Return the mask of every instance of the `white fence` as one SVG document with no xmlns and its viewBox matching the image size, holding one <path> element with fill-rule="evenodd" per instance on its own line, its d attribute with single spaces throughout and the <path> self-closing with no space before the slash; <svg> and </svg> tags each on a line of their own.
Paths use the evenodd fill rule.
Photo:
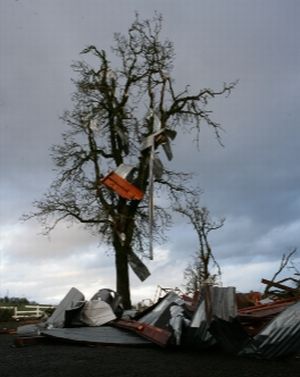
<svg viewBox="0 0 300 377">
<path fill-rule="evenodd" d="M 55 307 L 56 306 L 46 305 L 26 305 L 25 308 L 30 310 L 20 310 L 15 306 L 1 306 L 0 309 L 13 309 L 14 311 L 14 315 L 12 316 L 14 319 L 27 318 L 39 318 L 45 315 L 45 310 L 48 309 L 54 309 Z"/>
</svg>

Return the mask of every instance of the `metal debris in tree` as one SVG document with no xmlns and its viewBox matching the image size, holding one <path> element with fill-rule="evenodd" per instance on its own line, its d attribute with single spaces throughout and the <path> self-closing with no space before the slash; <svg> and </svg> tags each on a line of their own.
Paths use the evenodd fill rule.
<svg viewBox="0 0 300 377">
<path fill-rule="evenodd" d="M 150 273 L 147 267 L 146 266 L 136 254 L 132 251 L 131 251 L 128 256 L 128 261 L 130 266 L 135 273 L 142 282 L 147 279 L 150 275 Z"/>
<path fill-rule="evenodd" d="M 169 160 L 173 159 L 173 154 L 171 149 L 170 140 L 175 138 L 177 133 L 173 130 L 165 128 L 161 128 L 161 122 L 158 116 L 154 112 L 150 115 L 153 117 L 154 127 L 157 131 L 150 135 L 145 138 L 143 142 L 141 150 L 146 151 L 150 149 L 149 170 L 149 259 L 153 261 L 153 231 L 154 209 L 154 176 L 159 179 L 163 173 L 163 166 L 159 158 L 155 155 L 155 151 L 159 145 L 162 145 L 166 155 Z"/>
<path fill-rule="evenodd" d="M 136 186 L 132 183 L 135 167 L 131 165 L 122 164 L 117 167 L 117 169 L 111 172 L 102 179 L 101 178 L 101 183 L 105 185 L 108 188 L 115 192 L 120 196 L 125 199 L 130 200 L 142 200 L 144 195 L 143 191 Z"/>
</svg>

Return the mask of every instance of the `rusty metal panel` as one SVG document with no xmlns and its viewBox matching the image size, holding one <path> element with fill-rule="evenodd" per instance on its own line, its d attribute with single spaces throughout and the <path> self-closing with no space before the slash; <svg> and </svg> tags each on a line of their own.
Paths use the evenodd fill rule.
<svg viewBox="0 0 300 377">
<path fill-rule="evenodd" d="M 114 322 L 114 326 L 123 328 L 134 331 L 137 334 L 147 339 L 160 346 L 165 347 L 169 341 L 171 337 L 172 333 L 164 329 L 154 326 L 146 324 L 133 320 L 119 320 Z"/>
<path fill-rule="evenodd" d="M 254 318 L 252 319 L 267 317 L 276 315 L 280 313 L 286 309 L 289 306 L 293 305 L 297 300 L 296 298 L 289 298 L 291 299 L 279 300 L 266 304 L 262 304 L 239 309 L 239 314 L 240 318 L 246 317 L 247 318 Z"/>
</svg>

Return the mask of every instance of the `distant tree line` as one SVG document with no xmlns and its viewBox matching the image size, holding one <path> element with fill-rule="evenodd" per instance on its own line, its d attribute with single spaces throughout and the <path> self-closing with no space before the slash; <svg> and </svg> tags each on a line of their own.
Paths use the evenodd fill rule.
<svg viewBox="0 0 300 377">
<path fill-rule="evenodd" d="M 19 310 L 25 306 L 26 305 L 37 305 L 36 301 L 31 301 L 24 297 L 10 297 L 6 296 L 0 298 L 0 322 L 4 322 L 11 321 L 14 313 L 14 309 L 9 307 L 14 307 L 15 306 L 19 308 Z M 7 307 L 11 308 L 9 309 L 1 308 L 2 307 Z"/>
<path fill-rule="evenodd" d="M 33 301 L 29 301 L 27 298 L 23 297 L 10 297 L 6 296 L 4 297 L 0 297 L 0 307 L 1 305 L 6 306 L 16 306 L 33 305 L 37 305 L 37 303 Z"/>
</svg>

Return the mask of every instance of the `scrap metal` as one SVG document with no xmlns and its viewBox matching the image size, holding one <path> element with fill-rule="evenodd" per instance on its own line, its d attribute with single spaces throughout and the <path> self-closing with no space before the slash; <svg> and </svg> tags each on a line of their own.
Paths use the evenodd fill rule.
<svg viewBox="0 0 300 377">
<path fill-rule="evenodd" d="M 298 302 L 293 305 L 288 307 L 272 320 L 262 331 L 257 334 L 249 344 L 239 352 L 239 355 L 245 355 L 265 358 L 268 359 L 286 356 L 299 351 L 300 347 L 300 302 Z"/>
<path fill-rule="evenodd" d="M 141 336 L 162 347 L 165 347 L 168 343 L 172 335 L 170 331 L 151 325 L 147 324 L 134 320 L 125 320 L 121 319 L 114 322 L 113 325 L 122 328 L 133 331 L 137 334 Z"/>
<path fill-rule="evenodd" d="M 151 345 L 151 342 L 133 333 L 124 330 L 109 326 L 102 326 L 98 327 L 88 327 L 66 328 L 59 328 L 47 329 L 43 330 L 41 334 L 50 338 L 76 342 L 90 344 L 120 345 L 143 346 L 147 346 Z"/>
<path fill-rule="evenodd" d="M 154 174 L 158 180 L 160 179 L 163 173 L 163 166 L 161 162 L 155 154 L 155 151 L 160 144 L 162 146 L 168 159 L 172 161 L 173 155 L 170 143 L 170 139 L 174 139 L 176 136 L 176 131 L 163 127 L 161 127 L 161 122 L 159 118 L 155 112 L 151 111 L 149 117 L 149 118 L 153 118 L 155 132 L 147 136 L 143 141 L 141 149 L 142 151 L 146 151 L 150 149 L 149 162 L 149 210 L 148 208 L 149 216 L 149 259 L 153 261 L 153 232 L 154 210 Z"/>
<path fill-rule="evenodd" d="M 128 255 L 128 262 L 130 266 L 135 273 L 141 281 L 143 281 L 147 279 L 150 275 L 150 272 L 146 266 L 136 254 L 131 250 L 131 251 Z"/>
<path fill-rule="evenodd" d="M 173 345 L 180 347 L 206 348 L 216 344 L 222 347 L 225 351 L 236 355 L 267 359 L 271 359 L 289 356 L 300 351 L 300 296 L 263 303 L 265 300 L 257 301 L 257 294 L 254 300 L 249 301 L 249 307 L 237 308 L 237 295 L 234 287 L 219 287 L 207 285 L 197 294 L 193 298 L 170 291 L 156 303 L 142 312 L 135 315 L 114 319 L 116 310 L 120 308 L 120 297 L 114 291 L 107 289 L 101 289 L 91 298 L 95 300 L 85 301 L 83 294 L 75 288 L 71 289 L 48 320 L 37 324 L 21 326 L 17 329 L 17 338 L 16 345 L 34 344 L 45 336 L 60 339 L 91 343 L 145 345 L 153 343 L 162 347 Z M 94 317 L 98 322 L 81 321 L 84 314 L 85 307 L 92 303 L 96 303 Z"/>
<path fill-rule="evenodd" d="M 125 199 L 130 200 L 139 200 L 137 201 L 143 200 L 144 192 L 132 183 L 131 180 L 133 173 L 136 168 L 132 165 L 120 164 L 116 170 L 111 172 L 99 181 L 108 188 L 116 192 L 120 196 Z"/>
</svg>

